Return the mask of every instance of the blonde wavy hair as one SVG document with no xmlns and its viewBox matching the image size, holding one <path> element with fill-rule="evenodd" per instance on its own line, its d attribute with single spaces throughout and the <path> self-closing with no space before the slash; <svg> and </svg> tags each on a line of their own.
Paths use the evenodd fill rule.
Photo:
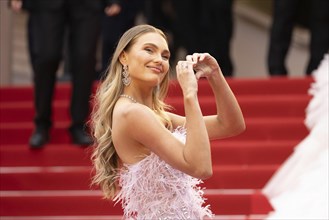
<svg viewBox="0 0 329 220">
<path fill-rule="evenodd" d="M 166 35 L 161 30 L 149 25 L 137 25 L 128 30 L 124 33 L 119 41 L 109 66 L 106 72 L 105 78 L 99 86 L 93 100 L 93 110 L 91 115 L 90 126 L 95 143 L 91 157 L 95 173 L 92 179 L 92 184 L 99 185 L 106 199 L 113 199 L 118 190 L 117 180 L 118 179 L 120 160 L 117 154 L 112 141 L 112 115 L 114 107 L 121 94 L 123 93 L 124 86 L 122 82 L 122 72 L 123 66 L 119 61 L 119 57 L 123 51 L 129 51 L 139 37 L 147 33 L 158 33 L 168 42 Z M 166 112 L 170 107 L 164 103 L 164 98 L 166 97 L 169 85 L 169 73 L 167 73 L 161 84 L 154 88 L 152 95 L 153 99 L 153 109 L 157 116 L 161 119 L 168 129 L 172 130 L 172 124 Z"/>
</svg>

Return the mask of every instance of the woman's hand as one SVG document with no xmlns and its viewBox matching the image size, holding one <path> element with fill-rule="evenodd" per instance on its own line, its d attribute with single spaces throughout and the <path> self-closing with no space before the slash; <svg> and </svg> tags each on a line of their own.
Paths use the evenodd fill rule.
<svg viewBox="0 0 329 220">
<path fill-rule="evenodd" d="M 193 63 L 188 61 L 179 61 L 176 66 L 176 68 L 177 78 L 183 92 L 184 96 L 189 95 L 194 95 L 197 93 L 198 87 L 197 80 L 194 74 L 193 67 Z"/>
<path fill-rule="evenodd" d="M 104 11 L 107 16 L 109 16 L 109 17 L 118 15 L 121 11 L 121 7 L 120 5 L 115 3 L 116 4 L 113 4 L 109 6 L 106 7 Z"/>
<path fill-rule="evenodd" d="M 215 58 L 210 55 L 211 54 L 205 53 L 195 53 L 192 55 L 188 55 L 186 56 L 186 60 L 192 63 L 193 63 L 193 70 L 194 68 L 196 78 L 199 79 L 203 77 L 209 78 L 217 74 L 221 73 L 221 71 L 219 66 Z"/>
<path fill-rule="evenodd" d="M 22 9 L 22 0 L 10 0 L 10 5 L 11 9 L 15 12 L 20 12 Z"/>
</svg>

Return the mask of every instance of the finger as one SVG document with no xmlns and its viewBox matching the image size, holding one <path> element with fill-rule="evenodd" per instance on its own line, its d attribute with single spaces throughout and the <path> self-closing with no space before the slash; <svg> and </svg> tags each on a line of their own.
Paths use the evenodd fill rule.
<svg viewBox="0 0 329 220">
<path fill-rule="evenodd" d="M 207 54 L 208 53 L 204 53 L 200 55 L 199 60 L 200 61 L 202 61 L 206 58 Z"/>
<path fill-rule="evenodd" d="M 187 61 L 192 62 L 193 62 L 192 57 L 193 59 L 192 55 L 187 55 L 186 58 Z"/>
<path fill-rule="evenodd" d="M 183 61 L 178 61 L 177 65 L 175 65 L 179 68 L 181 68 L 183 64 Z"/>
<path fill-rule="evenodd" d="M 203 60 L 208 59 L 213 60 L 211 59 L 215 59 L 208 53 L 204 53 L 204 57 L 202 58 Z"/>
<path fill-rule="evenodd" d="M 187 55 L 186 57 L 187 63 L 188 61 L 190 65 L 191 64 L 193 70 L 196 66 L 196 62 L 194 61 L 193 60 L 193 56 L 191 55 Z"/>
<path fill-rule="evenodd" d="M 198 62 L 199 58 L 199 54 L 198 53 L 194 53 L 193 55 L 193 59 L 192 59 L 196 64 Z"/>
</svg>

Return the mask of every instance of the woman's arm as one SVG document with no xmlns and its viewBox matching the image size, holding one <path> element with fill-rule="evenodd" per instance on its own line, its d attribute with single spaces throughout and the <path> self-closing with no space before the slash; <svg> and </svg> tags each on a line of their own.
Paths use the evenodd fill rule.
<svg viewBox="0 0 329 220">
<path fill-rule="evenodd" d="M 180 85 L 183 93 L 184 103 L 185 117 L 186 119 L 185 126 L 187 130 L 186 141 L 186 146 L 187 146 L 184 150 L 184 156 L 187 161 L 199 161 L 195 168 L 200 168 L 211 175 L 212 173 L 212 166 L 210 144 L 206 125 L 200 108 L 198 99 L 197 94 L 198 89 L 197 80 L 194 74 L 193 67 L 191 62 L 185 61 L 179 61 L 176 67 L 177 78 Z"/>
<path fill-rule="evenodd" d="M 198 79 L 202 77 L 206 77 L 213 91 L 216 101 L 217 115 L 213 116 L 209 116 L 205 117 L 205 120 L 210 140 L 211 139 L 215 139 L 233 136 L 238 134 L 245 130 L 245 124 L 242 112 L 236 99 L 234 95 L 226 81 L 216 60 L 216 59 L 207 53 L 200 54 L 196 53 L 195 54 L 187 56 L 187 60 L 193 63 L 193 67 L 196 73 L 196 78 Z"/>
<path fill-rule="evenodd" d="M 216 60 L 211 56 L 206 53 L 204 54 L 195 54 L 187 56 L 187 61 L 193 63 L 193 68 L 195 72 L 197 80 L 202 77 L 206 77 L 213 91 L 216 101 L 217 115 L 204 116 L 204 119 L 209 137 L 209 139 L 217 139 L 229 137 L 234 136 L 239 134 L 245 130 L 245 124 L 242 112 L 236 99 L 234 95 L 226 81 Z M 185 121 L 184 117 L 183 117 L 170 113 L 170 116 L 172 120 L 174 125 L 183 125 Z"/>
<path fill-rule="evenodd" d="M 202 126 L 205 127 L 200 111 L 196 105 L 194 99 L 186 98 L 188 113 L 188 117 L 196 117 L 188 123 L 187 136 L 185 144 L 175 138 L 172 134 L 162 123 L 148 107 L 137 104 L 124 104 L 116 107 L 113 117 L 113 128 L 112 132 L 113 140 L 117 152 L 124 163 L 135 163 L 140 161 L 133 158 L 142 156 L 146 149 L 153 152 L 173 167 L 194 177 L 202 179 L 209 178 L 212 174 L 212 170 L 209 139 L 206 133 L 206 129 L 202 130 Z"/>
</svg>

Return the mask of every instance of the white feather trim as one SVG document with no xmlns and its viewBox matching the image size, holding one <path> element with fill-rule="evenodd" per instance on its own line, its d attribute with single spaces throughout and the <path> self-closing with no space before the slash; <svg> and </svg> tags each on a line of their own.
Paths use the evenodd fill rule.
<svg viewBox="0 0 329 220">
<path fill-rule="evenodd" d="M 205 217 L 214 217 L 208 206 L 203 207 L 205 200 L 203 197 L 204 191 L 198 185 L 203 182 L 180 171 L 175 169 L 162 160 L 156 154 L 152 153 L 134 165 L 125 165 L 120 173 L 119 182 L 121 189 L 114 200 L 117 202 L 121 201 L 124 212 L 124 217 L 127 219 L 202 219 Z M 176 138 L 185 143 L 186 135 L 186 128 L 179 127 L 172 133 Z"/>
</svg>

